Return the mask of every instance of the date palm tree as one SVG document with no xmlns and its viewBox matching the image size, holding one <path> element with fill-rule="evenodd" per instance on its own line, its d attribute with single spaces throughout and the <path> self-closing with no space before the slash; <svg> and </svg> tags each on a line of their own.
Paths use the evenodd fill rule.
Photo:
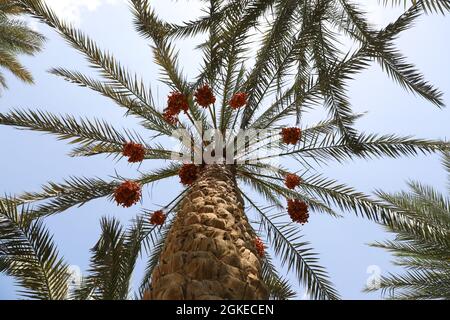
<svg viewBox="0 0 450 320">
<path fill-rule="evenodd" d="M 395 157 L 447 150 L 450 145 L 446 142 L 387 135 L 360 133 L 352 126 L 361 115 L 353 113 L 346 94 L 347 81 L 367 67 L 371 60 L 379 60 L 399 83 L 439 106 L 443 105 L 440 92 L 424 80 L 420 73 L 398 56 L 394 41 L 400 32 L 408 28 L 425 10 L 420 1 L 395 22 L 381 30 L 372 30 L 355 6 L 343 1 L 208 1 L 206 16 L 182 25 L 169 24 L 159 19 L 147 0 L 131 0 L 137 31 L 151 42 L 155 61 L 161 68 L 163 81 L 172 90 L 166 106 L 156 107 L 149 88 L 110 54 L 103 51 L 85 34 L 59 19 L 41 0 L 19 0 L 24 9 L 54 29 L 72 46 L 84 55 L 102 79 L 93 78 L 76 71 L 56 67 L 50 72 L 78 85 L 92 89 L 115 102 L 153 134 L 150 140 L 133 131 L 115 128 L 102 120 L 58 115 L 43 111 L 15 110 L 0 115 L 0 124 L 50 133 L 76 144 L 70 156 L 109 155 L 128 158 L 129 162 L 166 160 L 169 165 L 132 179 L 117 176 L 109 181 L 98 178 L 70 178 L 61 183 L 49 183 L 39 192 L 29 192 L 2 200 L 0 228 L 0 270 L 16 277 L 25 288 L 24 294 L 33 298 L 124 299 L 129 298 L 130 280 L 138 255 L 145 253 L 150 258 L 136 297 L 146 299 L 286 299 L 295 296 L 290 283 L 280 275 L 265 245 L 270 245 L 277 259 L 295 275 L 313 299 L 338 299 L 339 295 L 309 244 L 303 241 L 301 225 L 307 222 L 313 212 L 339 216 L 336 208 L 377 221 L 394 221 L 401 218 L 401 213 L 394 213 L 362 193 L 321 175 L 316 164 L 359 158 Z M 127 208 L 138 203 L 144 186 L 176 176 L 186 188 L 162 209 L 147 208 L 137 215 L 130 227 L 124 229 L 116 219 L 101 219 L 102 235 L 92 250 L 91 266 L 81 286 L 73 290 L 64 285 L 66 265 L 58 255 L 41 221 L 47 217 L 98 198 L 108 198 Z M 180 70 L 175 40 L 204 32 L 208 38 L 199 46 L 204 58 L 200 74 L 189 81 Z M 331 25 L 360 40 L 362 45 L 357 51 L 346 54 L 336 46 L 336 33 L 330 30 Z M 329 117 L 317 123 L 306 124 L 302 116 L 308 109 L 323 106 L 329 110 Z M 175 133 L 180 140 L 179 149 L 170 149 L 163 138 Z M 250 40 L 257 30 L 263 30 L 262 40 L 256 43 Z M 255 61 L 249 58 L 256 44 L 258 49 Z M 290 170 L 286 165 L 290 158 L 297 167 Z M 246 185 L 253 189 L 254 193 L 245 192 Z"/>
<path fill-rule="evenodd" d="M 33 55 L 41 50 L 45 38 L 40 34 L 30 29 L 25 22 L 19 20 L 13 17 L 25 13 L 15 3 L 15 1 L 7 0 L 0 0 L 0 67 L 10 71 L 14 75 L 21 80 L 27 83 L 33 83 L 33 78 L 29 71 L 19 62 L 17 56 L 21 54 Z M 0 72 L 0 88 L 7 88 L 7 84 L 3 74 Z"/>
<path fill-rule="evenodd" d="M 408 223 L 404 221 L 385 224 L 386 230 L 396 235 L 395 240 L 375 243 L 371 246 L 385 249 L 393 253 L 397 258 L 395 263 L 407 269 L 405 274 L 398 275 L 390 274 L 382 278 L 378 288 L 374 287 L 366 289 L 370 291 L 381 290 L 390 298 L 397 299 L 450 299 L 450 199 L 448 195 L 441 194 L 433 187 L 416 182 L 409 182 L 411 191 L 389 194 L 379 191 L 378 195 L 392 210 L 400 212 L 406 218 Z M 450 155 L 447 154 L 444 159 L 444 164 L 450 177 Z"/>
</svg>

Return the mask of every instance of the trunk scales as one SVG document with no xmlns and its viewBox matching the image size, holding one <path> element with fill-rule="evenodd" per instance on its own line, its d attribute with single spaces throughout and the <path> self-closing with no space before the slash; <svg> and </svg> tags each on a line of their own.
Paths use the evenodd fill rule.
<svg viewBox="0 0 450 320">
<path fill-rule="evenodd" d="M 232 171 L 233 167 L 222 165 L 207 165 L 182 202 L 179 211 L 165 242 L 159 262 L 152 275 L 151 289 L 146 295 L 146 299 L 163 300 L 195 300 L 222 299 L 237 300 L 241 299 L 250 300 L 268 299 L 268 292 L 261 278 L 261 263 L 254 245 L 255 234 L 244 213 L 244 205 L 243 200 L 238 191 L 235 176 Z"/>
</svg>

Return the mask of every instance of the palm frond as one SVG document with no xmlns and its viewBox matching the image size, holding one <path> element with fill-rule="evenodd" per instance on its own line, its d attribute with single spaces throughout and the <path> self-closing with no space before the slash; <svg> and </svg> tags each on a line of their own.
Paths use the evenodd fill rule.
<svg viewBox="0 0 450 320">
<path fill-rule="evenodd" d="M 277 256 L 281 259 L 282 265 L 287 265 L 288 270 L 294 270 L 298 279 L 300 284 L 304 285 L 313 299 L 339 299 L 339 295 L 333 287 L 324 268 L 317 264 L 317 257 L 308 246 L 308 242 L 298 242 L 301 236 L 298 236 L 298 229 L 289 224 L 282 223 L 277 224 L 274 218 L 268 216 L 248 197 L 242 192 L 243 196 L 260 215 L 262 224 L 269 240 Z"/>
<path fill-rule="evenodd" d="M 450 5 L 448 1 L 442 0 L 409 0 L 411 1 L 405 0 L 378 0 L 378 2 L 383 4 L 385 6 L 389 5 L 393 6 L 397 6 L 401 5 L 405 6 L 409 3 L 411 3 L 415 5 L 419 3 L 424 6 L 424 8 L 427 12 L 432 13 L 440 13 L 444 14 L 448 11 L 450 10 Z"/>
<path fill-rule="evenodd" d="M 0 114 L 0 125 L 5 125 L 53 134 L 57 136 L 59 140 L 68 140 L 72 144 L 80 145 L 71 152 L 71 156 L 89 156 L 107 153 L 119 155 L 122 153 L 123 143 L 130 142 L 140 143 L 144 145 L 146 149 L 146 159 L 162 159 L 166 160 L 171 158 L 173 154 L 171 150 L 165 150 L 161 145 L 151 146 L 137 132 L 125 129 L 120 131 L 103 120 L 95 119 L 92 120 L 84 118 L 77 119 L 68 115 L 62 116 L 39 110 L 34 111 L 30 110 L 14 110 L 4 114 Z"/>
<path fill-rule="evenodd" d="M 279 198 L 290 199 L 301 199 L 306 202 L 312 210 L 325 213 L 337 217 L 338 215 L 327 205 L 316 198 L 311 197 L 307 194 L 295 191 L 287 188 L 279 183 L 281 179 L 263 175 L 252 172 L 248 168 L 244 169 L 242 168 L 237 170 L 239 178 L 243 178 L 247 181 L 251 181 L 251 184 L 257 192 L 266 197 L 268 201 L 280 209 L 284 209 L 284 206 L 280 202 Z M 276 182 L 272 182 L 274 178 Z"/>
<path fill-rule="evenodd" d="M 44 186 L 42 192 L 27 192 L 17 197 L 18 203 L 27 203 L 45 201 L 36 205 L 33 209 L 33 216 L 38 217 L 51 215 L 63 212 L 74 206 L 81 206 L 90 201 L 101 198 L 107 197 L 111 198 L 115 190 L 120 184 L 121 180 L 127 180 L 117 176 L 117 179 L 109 182 L 96 178 L 81 178 L 73 177 L 59 184 L 51 182 Z M 181 165 L 171 164 L 165 168 L 159 169 L 149 173 L 144 174 L 135 181 L 143 185 L 143 186 L 177 175 Z"/>
<path fill-rule="evenodd" d="M 448 300 L 450 297 L 449 293 L 450 291 L 450 279 L 447 273 L 428 271 L 409 271 L 402 275 L 396 275 L 390 274 L 387 276 L 382 276 L 380 288 L 385 295 L 392 299 L 407 300 L 432 300 L 439 299 Z M 366 289 L 367 293 L 376 290 L 374 289 Z"/>
<path fill-rule="evenodd" d="M 1 9 L 0 11 L 0 46 L 2 49 L 11 53 L 20 54 L 33 55 L 41 51 L 43 44 L 46 39 L 44 36 L 35 31 L 31 30 L 25 22 L 15 18 L 10 18 L 8 13 L 5 14 Z"/>
<path fill-rule="evenodd" d="M 16 198 L 21 203 L 29 203 L 47 200 L 45 203 L 39 204 L 32 208 L 33 215 L 36 217 L 41 217 L 63 212 L 68 209 L 74 206 L 80 206 L 92 200 L 112 195 L 119 182 L 117 181 L 108 182 L 102 179 L 82 178 L 72 177 L 59 184 L 51 182 L 43 186 L 41 192 L 26 192 Z"/>
<path fill-rule="evenodd" d="M 206 130 L 210 124 L 206 121 L 206 117 L 201 109 L 195 105 L 189 91 L 190 88 L 178 65 L 178 55 L 174 47 L 168 39 L 168 35 L 170 28 L 157 17 L 155 12 L 151 10 L 147 0 L 131 0 L 133 12 L 135 18 L 134 22 L 138 32 L 145 37 L 153 40 L 154 45 L 152 46 L 154 55 L 154 61 L 160 66 L 163 73 L 162 81 L 175 91 L 185 93 L 189 98 L 190 111 L 194 120 L 201 121 Z"/>
<path fill-rule="evenodd" d="M 0 49 L 0 67 L 6 68 L 8 70 L 14 75 L 21 80 L 27 83 L 33 83 L 33 78 L 31 74 L 18 60 L 12 53 Z"/>
<path fill-rule="evenodd" d="M 132 74 L 128 71 L 109 53 L 104 53 L 90 38 L 80 31 L 75 29 L 63 21 L 60 21 L 53 11 L 44 3 L 40 0 L 20 0 L 19 2 L 26 11 L 54 29 L 72 46 L 86 57 L 93 68 L 97 69 L 102 77 L 106 79 L 107 83 L 116 90 L 115 93 L 122 92 L 127 96 L 131 96 L 138 101 L 141 106 L 139 114 L 143 119 L 152 122 L 151 116 L 162 117 L 155 109 L 151 102 L 152 100 L 150 91 L 144 87 L 142 80 L 138 80 L 137 76 Z"/>
<path fill-rule="evenodd" d="M 313 174 L 311 175 L 302 175 L 303 181 L 299 187 L 302 192 L 301 194 L 293 191 L 286 188 L 282 188 L 282 193 L 295 198 L 312 199 L 320 200 L 324 202 L 324 207 L 328 207 L 331 215 L 336 215 L 332 209 L 327 206 L 336 206 L 343 211 L 350 211 L 374 221 L 390 221 L 397 218 L 389 208 L 379 201 L 372 199 L 368 196 L 334 180 L 326 178 L 319 174 Z M 259 163 L 261 164 L 248 165 L 258 168 L 270 171 L 275 177 L 278 176 L 278 181 L 283 180 L 282 178 L 288 172 L 284 169 L 271 165 Z M 258 174 L 253 173 L 258 177 Z"/>
<path fill-rule="evenodd" d="M 6 114 L 0 114 L 0 124 L 49 133 L 57 135 L 60 140 L 70 140 L 70 143 L 88 144 L 93 143 L 100 143 L 111 146 L 117 146 L 122 145 L 128 141 L 135 141 L 141 143 L 145 140 L 135 132 L 128 131 L 120 132 L 105 121 L 96 119 L 92 120 L 82 118 L 78 121 L 75 117 L 69 116 L 59 116 L 48 112 L 37 110 L 38 111 L 28 110 L 14 110 Z"/>
<path fill-rule="evenodd" d="M 59 300 L 66 299 L 68 292 L 69 276 L 68 266 L 64 260 L 60 256 L 49 231 L 44 226 L 41 220 L 34 220 L 30 212 L 26 209 L 19 210 L 15 199 L 2 199 L 0 202 L 0 272 L 12 277 L 21 288 L 18 293 L 24 297 L 29 299 L 46 300 Z"/>
<path fill-rule="evenodd" d="M 166 239 L 172 225 L 173 221 L 173 220 L 163 226 L 162 230 L 159 231 L 159 235 L 156 240 L 152 237 L 154 244 L 151 250 L 151 253 L 146 265 L 145 272 L 140 283 L 138 291 L 138 296 L 141 300 L 144 297 L 145 293 L 151 290 L 151 279 L 153 272 L 157 265 L 160 259 L 160 256 L 164 247 Z"/>
<path fill-rule="evenodd" d="M 395 46 L 391 43 L 392 35 L 404 30 L 414 21 L 413 16 L 418 17 L 421 10 L 425 8 L 423 1 L 418 1 L 410 10 L 407 20 L 404 15 L 399 18 L 399 23 L 394 23 L 390 25 L 384 30 L 382 30 L 377 33 L 372 32 L 364 27 L 363 20 L 358 18 L 355 7 L 353 7 L 348 3 L 346 3 L 347 12 L 352 12 L 353 22 L 361 32 L 364 38 L 365 43 L 369 45 L 372 50 L 372 57 L 378 61 L 384 71 L 392 78 L 404 88 L 423 97 L 439 107 L 444 106 L 441 92 L 426 81 L 421 73 L 415 69 L 414 65 L 408 63 Z M 346 1 L 341 0 L 342 4 Z M 386 41 L 386 35 L 388 38 Z"/>
<path fill-rule="evenodd" d="M 434 243 L 438 243 L 445 246 L 450 245 L 448 226 L 448 213 L 440 214 L 425 206 L 413 196 L 407 193 L 389 194 L 380 191 L 376 191 L 377 196 L 385 202 L 387 208 L 398 216 L 403 218 L 393 221 L 389 221 L 386 224 L 392 231 L 409 235 L 408 239 L 420 239 Z"/>
<path fill-rule="evenodd" d="M 117 219 L 113 219 L 102 218 L 100 223 L 102 229 L 100 238 L 91 251 L 92 254 L 90 267 L 88 271 L 89 275 L 83 279 L 80 288 L 74 292 L 74 298 L 83 300 L 90 299 L 120 299 L 121 290 L 119 282 L 120 274 L 120 267 L 122 255 L 124 248 L 123 244 L 124 240 L 122 227 Z"/>
<path fill-rule="evenodd" d="M 410 191 L 393 194 L 378 192 L 378 196 L 397 213 L 406 218 L 399 221 L 391 221 L 382 225 L 389 231 L 397 236 L 393 240 L 373 243 L 372 246 L 385 249 L 393 253 L 396 257 L 395 263 L 407 269 L 406 274 L 396 275 L 390 274 L 380 279 L 380 288 L 367 288 L 366 291 L 374 291 L 380 289 L 383 294 L 395 299 L 448 299 L 450 295 L 450 201 L 448 197 L 441 194 L 431 187 L 415 182 L 409 182 Z"/>
<path fill-rule="evenodd" d="M 285 300 L 294 299 L 297 294 L 292 288 L 289 281 L 281 276 L 274 265 L 270 256 L 266 252 L 263 260 L 261 273 L 264 282 L 268 289 L 270 294 L 270 298 L 274 300 Z"/>
<path fill-rule="evenodd" d="M 16 77 L 26 83 L 33 83 L 33 77 L 28 69 L 19 61 L 18 56 L 22 54 L 31 56 L 41 51 L 46 38 L 39 33 L 31 29 L 25 22 L 20 19 L 15 17 L 24 13 L 16 2 L 6 1 L 0 2 L 0 67 L 10 71 Z M 0 88 L 7 88 L 6 80 L 0 71 Z"/>
<path fill-rule="evenodd" d="M 249 75 L 245 84 L 247 93 L 249 94 L 248 104 L 243 114 L 241 128 L 245 128 L 251 119 L 251 117 L 256 111 L 260 103 L 268 91 L 273 81 L 286 67 L 286 61 L 292 53 L 296 43 L 300 40 L 307 41 L 307 36 L 306 38 L 302 32 L 298 37 L 293 35 L 296 29 L 292 29 L 292 25 L 298 21 L 296 15 L 292 14 L 298 6 L 302 5 L 302 2 L 296 1 L 285 1 L 281 4 L 275 5 L 276 17 L 270 29 L 264 34 L 261 47 L 256 57 L 256 62 Z M 290 40 L 294 37 L 294 41 Z"/>
<path fill-rule="evenodd" d="M 67 81 L 78 85 L 82 87 L 86 87 L 114 101 L 118 106 L 126 109 L 128 114 L 140 117 L 144 119 L 141 123 L 145 128 L 159 132 L 170 137 L 174 126 L 166 122 L 160 113 L 152 108 L 149 113 L 147 106 L 137 99 L 128 91 L 114 85 L 108 82 L 96 80 L 76 71 L 72 71 L 62 68 L 54 68 L 49 71 L 50 73 L 63 78 Z M 146 89 L 142 89 L 143 92 Z"/>
<path fill-rule="evenodd" d="M 333 133 L 324 136 L 324 135 L 317 133 L 309 137 L 306 137 L 300 146 L 291 151 L 279 154 L 279 156 L 287 156 L 294 155 L 300 158 L 310 158 L 316 161 L 323 162 L 331 160 L 343 161 L 352 159 L 355 157 L 366 159 L 373 159 L 385 157 L 397 158 L 401 156 L 416 156 L 419 154 L 428 154 L 436 152 L 449 150 L 450 144 L 444 141 L 419 139 L 410 137 L 402 137 L 394 135 L 358 134 L 353 141 L 349 142 Z"/>
</svg>

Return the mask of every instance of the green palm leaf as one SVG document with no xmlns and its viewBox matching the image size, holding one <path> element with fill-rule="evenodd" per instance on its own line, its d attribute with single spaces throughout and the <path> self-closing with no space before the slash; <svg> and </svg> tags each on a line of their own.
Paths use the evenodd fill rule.
<svg viewBox="0 0 450 320">
<path fill-rule="evenodd" d="M 449 299 L 450 293 L 450 198 L 439 193 L 434 188 L 417 183 L 409 183 L 410 191 L 393 194 L 378 192 L 378 196 L 391 206 L 393 211 L 406 217 L 401 222 L 393 221 L 384 224 L 385 228 L 396 235 L 395 240 L 374 243 L 372 246 L 385 249 L 393 253 L 396 258 L 395 263 L 407 269 L 406 273 L 398 275 L 390 274 L 381 278 L 380 288 L 366 288 L 367 292 L 379 289 L 390 298 L 399 299 Z"/>
<path fill-rule="evenodd" d="M 21 288 L 18 293 L 25 298 L 41 300 L 59 300 L 66 299 L 68 293 L 69 273 L 68 266 L 64 260 L 60 256 L 50 233 L 44 226 L 42 220 L 34 220 L 33 217 L 27 209 L 18 210 L 15 199 L 2 199 L 0 202 L 0 272 L 13 277 Z"/>
<path fill-rule="evenodd" d="M 297 242 L 302 237 L 298 235 L 298 229 L 289 224 L 282 223 L 277 225 L 273 217 L 269 217 L 248 197 L 244 194 L 242 194 L 256 211 L 261 215 L 261 223 L 265 230 L 268 238 L 275 252 L 280 258 L 283 265 L 287 265 L 289 270 L 294 270 L 300 283 L 305 286 L 313 299 L 339 299 L 339 296 L 329 280 L 324 268 L 317 264 L 316 254 L 313 253 L 306 242 Z"/>
<path fill-rule="evenodd" d="M 102 233 L 100 238 L 96 244 L 91 250 L 92 254 L 91 263 L 88 274 L 83 280 L 81 286 L 74 292 L 74 299 L 117 300 L 125 300 L 129 297 L 130 289 L 130 280 L 138 257 L 141 249 L 141 244 L 144 233 L 142 220 L 137 220 L 134 224 L 128 231 L 124 231 L 119 222 L 115 219 L 102 218 L 101 223 Z"/>
</svg>

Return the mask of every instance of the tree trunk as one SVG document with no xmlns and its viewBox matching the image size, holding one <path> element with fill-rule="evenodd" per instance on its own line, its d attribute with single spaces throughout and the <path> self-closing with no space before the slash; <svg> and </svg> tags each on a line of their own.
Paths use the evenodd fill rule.
<svg viewBox="0 0 450 320">
<path fill-rule="evenodd" d="M 244 207 L 243 200 L 238 191 L 236 181 L 231 167 L 220 165 L 207 165 L 181 204 L 180 209 L 166 240 L 158 265 L 153 272 L 151 290 L 146 295 L 149 299 L 162 300 L 189 300 L 226 299 L 235 300 L 244 299 L 253 300 L 268 299 L 268 292 L 261 278 L 261 264 L 254 245 L 255 234 L 244 213 Z"/>
</svg>

